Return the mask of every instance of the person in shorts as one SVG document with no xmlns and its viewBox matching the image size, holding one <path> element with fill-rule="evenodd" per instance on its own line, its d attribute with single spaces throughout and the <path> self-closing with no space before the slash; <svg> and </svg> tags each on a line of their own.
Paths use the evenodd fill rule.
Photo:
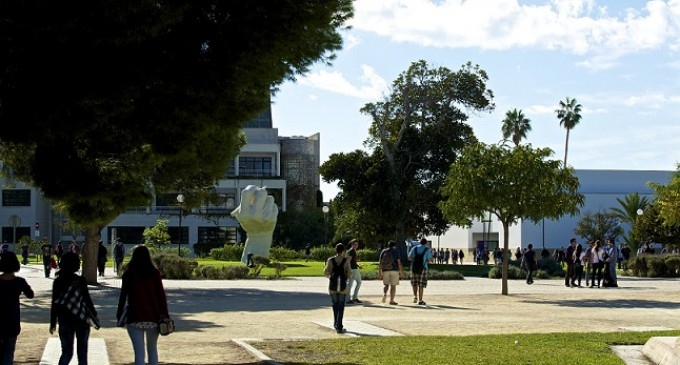
<svg viewBox="0 0 680 365">
<path fill-rule="evenodd" d="M 430 251 L 427 246 L 427 239 L 422 238 L 419 245 L 413 247 L 409 252 L 408 257 L 411 262 L 411 283 L 413 290 L 414 297 L 413 302 L 422 305 L 427 305 L 423 300 L 424 289 L 427 287 L 428 275 L 428 263 L 432 257 Z"/>
<path fill-rule="evenodd" d="M 396 248 L 396 241 L 390 241 L 387 248 L 381 251 L 379 259 L 378 272 L 378 278 L 382 279 L 384 285 L 382 302 L 385 303 L 386 301 L 388 290 L 389 290 L 390 299 L 389 304 L 394 305 L 399 304 L 395 301 L 396 287 L 399 283 L 400 277 L 403 276 L 403 268 L 401 262 L 399 253 Z"/>
</svg>

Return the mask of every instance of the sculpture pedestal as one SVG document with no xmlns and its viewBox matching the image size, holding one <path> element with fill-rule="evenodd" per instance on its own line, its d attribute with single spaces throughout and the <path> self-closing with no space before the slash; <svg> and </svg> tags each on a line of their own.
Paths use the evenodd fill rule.
<svg viewBox="0 0 680 365">
<path fill-rule="evenodd" d="M 647 341 L 643 347 L 642 352 L 653 364 L 662 365 L 675 365 L 680 364 L 680 337 L 652 337 Z"/>
</svg>

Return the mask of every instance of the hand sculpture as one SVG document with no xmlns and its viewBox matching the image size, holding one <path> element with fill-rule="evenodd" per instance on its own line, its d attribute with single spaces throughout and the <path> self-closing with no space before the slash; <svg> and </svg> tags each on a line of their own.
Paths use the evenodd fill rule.
<svg viewBox="0 0 680 365">
<path fill-rule="evenodd" d="M 269 257 L 269 251 L 271 247 L 273 234 L 277 220 L 278 208 L 273 197 L 268 195 L 266 189 L 251 185 L 249 185 L 242 190 L 240 205 L 230 214 L 238 220 L 241 226 L 247 233 L 247 238 L 241 260 L 246 265 L 248 253 L 254 256 Z"/>
</svg>

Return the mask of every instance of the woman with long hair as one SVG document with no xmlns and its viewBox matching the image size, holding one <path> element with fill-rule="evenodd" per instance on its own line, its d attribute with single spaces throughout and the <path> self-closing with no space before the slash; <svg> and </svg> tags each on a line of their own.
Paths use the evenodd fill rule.
<svg viewBox="0 0 680 365">
<path fill-rule="evenodd" d="M 68 365 L 73 357 L 73 349 L 74 335 L 77 340 L 76 347 L 77 356 L 79 365 L 87 365 L 88 345 L 90 331 L 90 324 L 87 317 L 82 318 L 63 305 L 58 303 L 70 289 L 71 285 L 75 285 L 80 292 L 84 304 L 92 317 L 97 317 L 97 313 L 89 293 L 86 280 L 81 276 L 77 275 L 77 271 L 80 270 L 80 259 L 77 254 L 70 252 L 65 252 L 62 257 L 59 264 L 59 269 L 55 275 L 56 277 L 53 283 L 50 323 L 50 334 L 55 333 L 57 322 L 59 326 L 58 332 L 61 344 L 61 354 L 58 365 Z"/>
<path fill-rule="evenodd" d="M 148 365 L 157 365 L 159 360 L 157 345 L 159 335 L 158 324 L 161 319 L 169 317 L 166 295 L 163 286 L 160 272 L 153 262 L 148 248 L 142 244 L 132 248 L 131 258 L 122 275 L 122 284 L 116 316 L 119 322 L 127 305 L 125 324 L 134 349 L 135 365 L 144 365 L 148 355 Z"/>
<path fill-rule="evenodd" d="M 20 269 L 19 260 L 14 252 L 8 251 L 0 255 L 0 292 L 0 329 L 0 364 L 13 364 L 16 344 L 18 335 L 21 331 L 20 320 L 20 295 L 23 293 L 26 297 L 30 299 L 34 297 L 34 292 L 25 279 L 15 275 Z"/>
</svg>

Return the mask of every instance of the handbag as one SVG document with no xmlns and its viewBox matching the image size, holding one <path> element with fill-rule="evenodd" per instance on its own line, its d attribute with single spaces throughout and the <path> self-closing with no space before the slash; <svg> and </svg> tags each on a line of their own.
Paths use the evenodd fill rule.
<svg viewBox="0 0 680 365">
<path fill-rule="evenodd" d="M 173 320 L 168 317 L 164 317 L 166 318 L 160 318 L 162 319 L 158 322 L 158 326 L 157 326 L 159 334 L 163 336 L 167 336 L 175 331 L 175 324 Z"/>
<path fill-rule="evenodd" d="M 123 327 L 127 324 L 128 314 L 128 305 L 125 305 L 121 315 L 117 322 L 117 326 L 119 327 Z"/>
</svg>

